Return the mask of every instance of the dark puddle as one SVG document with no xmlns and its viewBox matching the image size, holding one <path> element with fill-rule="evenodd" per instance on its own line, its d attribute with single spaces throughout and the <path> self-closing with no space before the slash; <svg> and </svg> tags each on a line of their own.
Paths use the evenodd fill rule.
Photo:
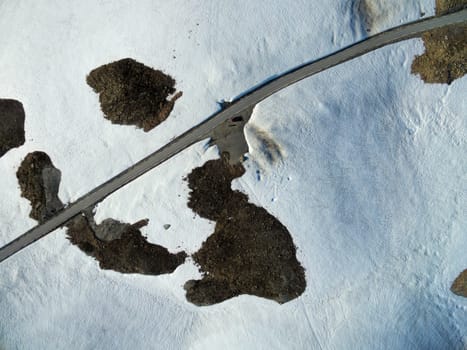
<svg viewBox="0 0 467 350">
<path fill-rule="evenodd" d="M 424 33 L 422 37 L 425 47 L 425 53 L 415 58 L 412 64 L 412 74 L 419 74 L 424 81 L 428 83 L 444 83 L 451 84 L 454 80 L 464 76 L 467 72 L 467 25 L 454 25 Z M 458 10 L 467 5 L 467 0 L 436 0 L 436 15 L 441 15 L 453 11 Z"/>
<path fill-rule="evenodd" d="M 193 255 L 193 259 L 199 266 L 204 275 L 202 279 L 188 281 L 185 285 L 187 299 L 197 305 L 211 305 L 242 294 L 248 294 L 266 298 L 282 303 L 292 300 L 302 294 L 306 286 L 304 270 L 296 258 L 296 248 L 286 227 L 264 209 L 248 202 L 248 197 L 243 193 L 231 190 L 231 181 L 243 175 L 245 171 L 242 165 L 230 165 L 226 160 L 210 160 L 202 166 L 193 170 L 188 176 L 189 187 L 191 191 L 188 206 L 200 216 L 216 222 L 215 231 L 203 244 L 201 249 Z"/>
<path fill-rule="evenodd" d="M 18 101 L 10 99 L 0 99 L 0 158 L 11 149 L 23 145 L 25 141 L 25 133 L 24 129 L 25 113 L 22 104 Z"/>
<path fill-rule="evenodd" d="M 77 216 L 65 224 L 67 228 L 67 236 L 71 243 L 77 246 L 88 255 L 93 257 L 99 262 L 99 266 L 103 269 L 108 269 L 123 273 L 135 273 L 155 275 L 173 272 L 185 259 L 187 255 L 183 252 L 172 254 L 164 247 L 149 243 L 139 229 L 147 225 L 148 221 L 143 220 L 131 225 L 112 219 L 106 219 L 99 226 L 95 223 L 93 214 L 89 211 L 86 215 Z M 27 155 L 17 172 L 17 177 L 20 185 L 22 196 L 28 199 L 31 203 L 32 208 L 30 217 L 42 223 L 52 216 L 64 206 L 58 197 L 58 192 L 61 176 L 60 170 L 56 169 L 47 154 L 40 152 L 34 152 Z"/>
<path fill-rule="evenodd" d="M 134 125 L 147 131 L 151 130 L 165 120 L 171 112 L 175 102 L 183 93 L 178 92 L 169 100 L 169 96 L 175 93 L 175 80 L 162 72 L 151 68 L 130 58 L 126 58 L 112 63 L 101 66 L 91 71 L 87 77 L 87 82 L 99 96 L 102 111 L 107 119 L 116 124 Z"/>
</svg>

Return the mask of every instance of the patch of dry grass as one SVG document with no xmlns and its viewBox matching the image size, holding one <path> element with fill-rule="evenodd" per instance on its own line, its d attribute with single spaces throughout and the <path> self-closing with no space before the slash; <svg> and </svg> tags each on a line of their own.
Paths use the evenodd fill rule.
<svg viewBox="0 0 467 350">
<path fill-rule="evenodd" d="M 417 74 L 427 83 L 445 83 L 450 84 L 455 80 L 465 75 L 467 71 L 467 25 L 455 25 L 427 32 L 422 35 L 425 47 L 425 53 L 415 58 L 412 65 L 412 73 Z M 467 0 L 436 0 L 436 14 L 440 15 L 457 10 L 467 5 Z"/>
<path fill-rule="evenodd" d="M 2 156 L 11 149 L 23 145 L 25 141 L 25 134 L 24 127 L 25 115 L 23 107 L 19 101 L 8 99 L 0 99 L 0 157 Z"/>
<path fill-rule="evenodd" d="M 451 287 L 451 291 L 457 295 L 462 296 L 467 298 L 467 269 L 466 269 L 459 275 L 453 283 Z"/>
<path fill-rule="evenodd" d="M 296 257 L 296 249 L 291 236 L 286 227 L 264 209 L 248 202 L 248 198 L 245 194 L 231 189 L 231 181 L 243 175 L 245 171 L 241 164 L 231 165 L 226 161 L 221 159 L 210 161 L 192 171 L 188 178 L 191 191 L 188 206 L 202 217 L 216 221 L 215 231 L 203 244 L 200 250 L 193 255 L 194 261 L 199 264 L 204 275 L 202 279 L 188 281 L 185 285 L 188 300 L 197 305 L 212 305 L 241 294 L 250 294 L 284 303 L 301 295 L 305 289 L 306 284 L 304 270 Z"/>
<path fill-rule="evenodd" d="M 172 254 L 166 248 L 156 244 L 149 243 L 139 230 L 148 224 L 148 220 L 141 220 L 131 225 L 123 223 L 113 219 L 107 219 L 97 226 L 94 219 L 93 215 L 90 211 L 88 216 L 80 215 L 70 220 L 65 224 L 69 241 L 88 255 L 97 260 L 101 269 L 108 269 L 123 273 L 135 273 L 153 275 L 163 274 L 172 272 L 185 261 L 186 253 L 182 252 Z M 58 197 L 59 184 L 61 179 L 60 172 L 53 164 L 49 156 L 43 152 L 33 152 L 26 156 L 18 170 L 17 175 L 22 195 L 31 202 L 30 217 L 40 222 L 44 222 L 64 206 Z"/>
<path fill-rule="evenodd" d="M 170 100 L 166 99 L 175 92 L 175 80 L 162 72 L 151 68 L 130 58 L 127 58 L 101 66 L 91 71 L 87 77 L 87 82 L 99 96 L 102 111 L 107 119 L 116 124 L 129 125 L 134 125 L 147 131 L 151 130 L 165 120 L 171 112 L 175 102 L 183 93 L 177 92 Z"/>
<path fill-rule="evenodd" d="M 108 241 L 104 241 L 97 238 L 91 226 L 86 217 L 82 216 L 78 216 L 67 223 L 67 236 L 71 243 L 78 246 L 82 251 L 96 259 L 99 263 L 100 269 L 107 269 L 123 273 L 134 273 L 152 275 L 157 275 L 171 273 L 180 265 L 185 261 L 186 253 L 182 252 L 174 254 L 170 253 L 166 248 L 156 244 L 149 243 L 140 231 L 140 228 L 146 226 L 148 222 L 147 220 L 142 220 L 130 225 L 126 225 L 126 229 L 122 233 L 120 238 Z"/>
<path fill-rule="evenodd" d="M 58 187 L 60 182 L 61 174 L 59 170 L 55 168 L 49 156 L 43 152 L 37 151 L 28 154 L 22 162 L 16 173 L 21 192 L 21 196 L 29 200 L 31 204 L 31 208 L 30 217 L 40 222 L 44 222 L 64 206 L 58 198 Z M 49 178 L 45 177 L 49 174 Z"/>
</svg>

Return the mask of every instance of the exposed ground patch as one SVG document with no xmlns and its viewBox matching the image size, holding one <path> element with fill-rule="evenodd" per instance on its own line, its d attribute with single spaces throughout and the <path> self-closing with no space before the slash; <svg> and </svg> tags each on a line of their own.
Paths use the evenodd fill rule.
<svg viewBox="0 0 467 350">
<path fill-rule="evenodd" d="M 0 157 L 1 157 L 12 148 L 18 147 L 24 144 L 25 140 L 24 124 L 25 118 L 25 113 L 22 104 L 18 101 L 10 99 L 0 99 Z"/>
<path fill-rule="evenodd" d="M 422 37 L 425 47 L 425 53 L 415 58 L 412 64 L 412 74 L 418 74 L 426 83 L 445 83 L 449 84 L 466 74 L 467 70 L 467 25 L 455 25 L 444 28 L 438 29 L 424 33 Z M 440 15 L 457 10 L 467 5 L 467 0 L 436 0 L 436 15 Z"/>
<path fill-rule="evenodd" d="M 107 241 L 102 240 L 97 237 L 88 218 L 84 216 L 79 216 L 72 220 L 66 225 L 68 229 L 67 234 L 71 243 L 76 245 L 87 254 L 95 258 L 99 263 L 100 268 L 112 270 L 123 273 L 135 273 L 153 275 L 163 274 L 172 272 L 185 261 L 186 255 L 183 251 L 176 254 L 170 253 L 167 249 L 159 245 L 148 243 L 145 237 L 144 238 L 139 229 L 147 225 L 148 220 L 142 220 L 132 225 L 120 223 L 123 227 L 123 230 L 119 231 L 119 238 Z M 119 222 L 113 220 L 114 224 Z"/>
<path fill-rule="evenodd" d="M 466 269 L 456 278 L 451 287 L 451 290 L 454 294 L 465 297 L 467 298 L 467 269 Z"/>
<path fill-rule="evenodd" d="M 243 193 L 231 190 L 231 181 L 243 175 L 245 171 L 241 164 L 230 165 L 226 160 L 210 160 L 202 166 L 193 170 L 188 176 L 189 187 L 191 191 L 188 206 L 196 213 L 205 218 L 216 221 L 215 231 L 203 244 L 202 248 L 192 256 L 194 260 L 199 266 L 204 275 L 201 280 L 190 280 L 185 285 L 187 299 L 197 305 L 212 305 L 241 294 L 248 294 L 266 298 L 282 303 L 292 300 L 302 294 L 306 285 L 304 270 L 296 258 L 296 248 L 286 227 L 264 209 L 248 202 L 248 197 Z"/>
<path fill-rule="evenodd" d="M 99 96 L 101 107 L 106 119 L 109 119 L 112 123 L 126 125 L 135 125 L 147 132 L 157 126 L 167 118 L 173 109 L 175 101 L 183 94 L 179 91 L 169 100 L 169 96 L 175 93 L 175 80 L 162 72 L 151 68 L 130 58 L 126 58 L 112 63 L 101 66 L 91 71 L 87 77 L 87 82 Z"/>
<path fill-rule="evenodd" d="M 30 201 L 31 207 L 30 217 L 41 223 L 45 221 L 52 216 L 64 206 L 58 197 L 58 193 L 61 176 L 61 172 L 55 167 L 47 154 L 43 152 L 36 151 L 28 154 L 22 162 L 16 174 L 19 183 L 22 196 Z"/>
<path fill-rule="evenodd" d="M 89 211 L 85 216 L 81 215 L 74 218 L 65 224 L 68 238 L 72 244 L 76 245 L 86 254 L 95 258 L 102 269 L 109 269 L 123 273 L 135 273 L 155 275 L 173 272 L 185 259 L 187 255 L 183 252 L 172 254 L 164 247 L 149 243 L 139 229 L 147 225 L 148 221 L 143 220 L 131 225 L 112 219 L 106 219 L 100 225 L 95 224 L 93 213 Z M 54 167 L 48 155 L 42 152 L 34 152 L 27 155 L 17 172 L 17 176 L 23 197 L 27 198 L 31 203 L 32 208 L 30 216 L 40 222 L 45 221 L 57 211 L 64 207 L 58 196 L 58 192 L 60 181 L 60 171 Z"/>
</svg>

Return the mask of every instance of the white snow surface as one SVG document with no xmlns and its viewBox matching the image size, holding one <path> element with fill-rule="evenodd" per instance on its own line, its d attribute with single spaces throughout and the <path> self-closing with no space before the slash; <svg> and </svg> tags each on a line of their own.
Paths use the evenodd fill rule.
<svg viewBox="0 0 467 350">
<path fill-rule="evenodd" d="M 306 270 L 307 287 L 303 295 L 283 305 L 253 296 L 243 295 L 210 307 L 197 307 L 185 301 L 184 282 L 200 276 L 191 259 L 170 275 L 153 276 L 129 275 L 100 270 L 97 263 L 66 240 L 64 230 L 57 231 L 0 264 L 0 349 L 467 349 L 467 300 L 448 291 L 454 278 L 467 266 L 467 206 L 466 77 L 449 85 L 428 85 L 409 72 L 414 56 L 424 51 L 422 40 L 416 39 L 389 46 L 320 74 L 280 92 L 256 106 L 247 134 L 251 147 L 245 175 L 232 186 L 248 194 L 250 201 L 267 209 L 288 228 L 298 249 L 297 257 Z M 0 198 L 1 246 L 36 224 L 29 216 L 29 202 L 20 196 L 15 173 L 25 154 L 35 150 L 45 151 L 62 172 L 61 199 L 68 202 L 76 199 L 218 110 L 216 101 L 233 98 L 267 78 L 302 63 L 326 55 L 367 35 L 361 28 L 354 1 L 282 0 L 127 1 L 1 0 L 0 5 L 0 97 L 21 100 L 26 112 L 26 144 L 0 157 Z M 131 223 L 147 217 L 151 223 L 142 231 L 149 239 L 174 251 L 195 252 L 214 229 L 214 223 L 197 217 L 186 205 L 189 190 L 183 178 L 195 167 L 217 156 L 215 149 L 204 150 L 205 141 L 198 143 L 103 201 L 97 208 L 98 221 L 110 217 Z M 102 117 L 97 96 L 84 80 L 93 68 L 128 56 L 173 76 L 183 93 L 169 119 L 148 134 L 133 127 L 113 125 Z M 381 30 L 434 13 L 434 0 L 400 2 L 392 0 L 378 17 L 377 29 Z M 256 129 L 264 130 L 280 147 L 284 158 L 269 163 L 257 146 Z"/>
</svg>

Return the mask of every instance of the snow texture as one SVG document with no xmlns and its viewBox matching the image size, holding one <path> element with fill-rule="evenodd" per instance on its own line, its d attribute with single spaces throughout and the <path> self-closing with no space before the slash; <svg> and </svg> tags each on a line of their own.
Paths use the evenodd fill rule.
<svg viewBox="0 0 467 350">
<path fill-rule="evenodd" d="M 273 139 L 284 157 L 269 163 L 259 147 L 251 148 L 245 176 L 234 181 L 233 188 L 246 192 L 253 203 L 262 206 L 287 226 L 298 248 L 298 258 L 306 270 L 307 290 L 298 298 L 283 305 L 253 296 L 241 296 L 213 306 L 199 308 L 185 301 L 183 286 L 185 281 L 200 276 L 190 259 L 170 275 L 153 276 L 129 275 L 100 270 L 96 262 L 67 241 L 61 229 L 0 264 L 0 349 L 454 349 L 467 348 L 467 299 L 453 295 L 448 289 L 458 273 L 467 267 L 467 192 L 466 77 L 448 85 L 428 85 L 409 72 L 413 57 L 424 50 L 421 40 L 415 39 L 382 49 L 332 69 L 279 92 L 256 107 L 251 122 L 252 128 Z M 65 203 L 76 199 L 216 111 L 218 100 L 233 98 L 267 78 L 302 63 L 326 55 L 367 35 L 351 1 L 281 0 L 130 1 L 0 0 L 0 97 L 21 100 L 26 112 L 26 144 L 1 157 L 0 214 L 2 246 L 36 224 L 28 217 L 29 203 L 20 195 L 15 172 L 28 151 L 45 151 L 62 173 L 61 198 Z M 214 148 L 204 151 L 204 140 L 107 198 L 97 209 L 97 221 L 110 217 L 129 223 L 148 217 L 151 223 L 142 230 L 149 240 L 175 251 L 195 252 L 214 229 L 213 223 L 195 216 L 186 206 L 188 190 L 184 177 L 195 167 L 217 156 Z M 173 76 L 182 95 L 168 120 L 147 134 L 137 128 L 114 125 L 103 118 L 96 95 L 86 84 L 85 77 L 93 68 L 128 56 Z M 374 24 L 377 31 L 434 13 L 432 0 L 392 1 Z M 247 134 L 252 146 L 262 144 L 251 130 Z"/>
</svg>

